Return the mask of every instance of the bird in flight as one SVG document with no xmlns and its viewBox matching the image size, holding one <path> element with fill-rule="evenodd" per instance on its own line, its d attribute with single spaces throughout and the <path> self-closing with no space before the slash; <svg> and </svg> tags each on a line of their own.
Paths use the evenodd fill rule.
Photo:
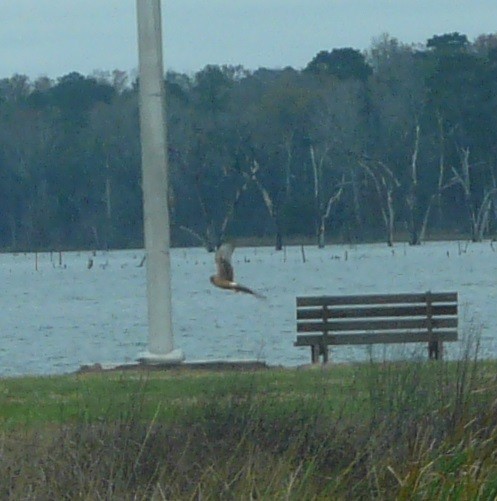
<svg viewBox="0 0 497 501">
<path fill-rule="evenodd" d="M 230 243 L 223 243 L 217 250 L 215 256 L 215 260 L 217 268 L 217 274 L 210 277 L 211 283 L 219 288 L 231 290 L 235 292 L 241 292 L 251 294 L 258 298 L 263 299 L 266 297 L 254 291 L 247 287 L 237 283 L 234 280 L 234 273 L 231 261 L 231 256 L 234 250 L 234 246 Z"/>
</svg>

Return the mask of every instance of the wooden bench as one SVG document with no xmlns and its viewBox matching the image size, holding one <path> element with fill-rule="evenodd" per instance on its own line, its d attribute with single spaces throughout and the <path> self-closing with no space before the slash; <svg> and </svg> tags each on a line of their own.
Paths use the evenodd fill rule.
<svg viewBox="0 0 497 501">
<path fill-rule="evenodd" d="M 349 345 L 364 345 L 394 343 L 417 343 L 422 342 L 428 344 L 428 355 L 430 359 L 441 359 L 443 355 L 443 342 L 458 340 L 458 303 L 457 292 L 443 292 L 439 293 L 428 292 L 417 294 L 395 294 L 371 295 L 297 297 L 297 332 L 301 333 L 293 346 L 310 346 L 312 363 L 318 363 L 321 355 L 325 364 L 329 360 L 328 346 Z"/>
</svg>

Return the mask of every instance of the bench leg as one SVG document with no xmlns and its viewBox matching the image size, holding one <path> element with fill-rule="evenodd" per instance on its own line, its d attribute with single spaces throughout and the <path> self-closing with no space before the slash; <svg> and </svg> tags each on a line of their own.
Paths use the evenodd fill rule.
<svg viewBox="0 0 497 501">
<path fill-rule="evenodd" d="M 329 359 L 329 353 L 328 346 L 326 345 L 322 345 L 320 350 L 323 357 L 323 363 L 328 363 Z"/>
<path fill-rule="evenodd" d="M 311 345 L 311 360 L 312 364 L 320 363 L 319 362 L 320 349 L 319 345 Z"/>
<path fill-rule="evenodd" d="M 311 345 L 311 360 L 312 364 L 316 364 L 320 362 L 320 357 L 322 354 L 323 358 L 323 363 L 328 363 L 329 359 L 329 350 L 327 345 Z"/>
<path fill-rule="evenodd" d="M 430 359 L 440 360 L 443 359 L 443 342 L 441 341 L 432 341 L 428 343 L 429 360 Z"/>
</svg>

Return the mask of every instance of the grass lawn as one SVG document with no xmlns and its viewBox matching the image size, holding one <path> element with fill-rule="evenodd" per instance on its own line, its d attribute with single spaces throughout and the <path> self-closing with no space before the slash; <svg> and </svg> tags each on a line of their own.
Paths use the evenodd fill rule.
<svg viewBox="0 0 497 501">
<path fill-rule="evenodd" d="M 254 400 L 268 412 L 273 408 L 285 410 L 304 401 L 309 405 L 319 405 L 322 409 L 343 408 L 348 400 L 349 392 L 356 387 L 355 379 L 357 370 L 355 366 L 337 365 L 330 370 L 322 370 L 319 366 L 309 370 L 279 369 L 252 371 L 198 371 L 174 370 L 143 372 L 109 372 L 47 377 L 27 377 L 0 379 L 0 426 L 5 430 L 23 426 L 33 427 L 49 423 L 64 423 L 79 419 L 83 416 L 90 420 L 120 416 L 123 411 L 139 403 L 143 419 L 151 418 L 158 413 L 161 419 L 172 420 L 179 414 L 201 412 L 208 403 L 237 399 L 241 401 Z M 355 406 L 357 402 L 348 402 Z"/>
<path fill-rule="evenodd" d="M 327 368 L 224 371 L 105 372 L 51 377 L 0 379 L 0 499 L 345 499 L 493 499 L 497 494 L 497 383 L 495 362 L 483 362 L 467 357 L 458 362 L 401 362 L 336 365 Z"/>
</svg>

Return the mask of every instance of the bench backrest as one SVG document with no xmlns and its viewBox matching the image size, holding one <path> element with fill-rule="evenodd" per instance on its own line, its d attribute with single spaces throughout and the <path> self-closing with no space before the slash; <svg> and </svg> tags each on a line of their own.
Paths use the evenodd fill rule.
<svg viewBox="0 0 497 501">
<path fill-rule="evenodd" d="M 448 341 L 457 340 L 458 319 L 457 292 L 445 292 L 437 293 L 428 292 L 419 294 L 397 294 L 338 296 L 297 297 L 297 332 L 308 333 L 320 332 L 337 338 L 337 344 L 349 344 L 404 342 L 429 340 L 435 338 Z M 350 334 L 338 338 L 337 334 Z"/>
</svg>

